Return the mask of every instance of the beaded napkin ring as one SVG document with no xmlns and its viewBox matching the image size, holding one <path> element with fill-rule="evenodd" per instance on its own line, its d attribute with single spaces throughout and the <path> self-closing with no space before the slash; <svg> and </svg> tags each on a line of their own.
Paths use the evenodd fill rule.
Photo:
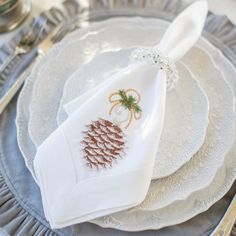
<svg viewBox="0 0 236 236">
<path fill-rule="evenodd" d="M 165 71 L 167 75 L 167 91 L 168 91 L 175 87 L 176 84 L 179 78 L 177 69 L 176 68 L 175 64 L 172 60 L 161 53 L 158 48 L 152 47 L 148 48 L 138 48 L 132 52 L 130 58 L 132 62 L 136 61 L 140 61 L 141 62 L 146 61 L 150 63 L 151 64 L 156 65 L 160 69 L 165 70 Z"/>
</svg>

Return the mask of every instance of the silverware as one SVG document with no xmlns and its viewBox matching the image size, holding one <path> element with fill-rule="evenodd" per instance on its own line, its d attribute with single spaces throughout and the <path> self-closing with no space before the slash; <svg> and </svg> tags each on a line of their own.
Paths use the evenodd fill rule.
<svg viewBox="0 0 236 236">
<path fill-rule="evenodd" d="M 235 195 L 232 201 L 225 214 L 216 228 L 212 233 L 211 236 L 226 236 L 230 235 L 230 233 L 236 220 L 236 195 Z"/>
<path fill-rule="evenodd" d="M 34 22 L 29 31 L 26 35 L 24 35 L 16 46 L 14 51 L 6 60 L 1 66 L 0 69 L 0 74 L 4 72 L 4 71 L 8 66 L 13 59 L 18 55 L 25 54 L 29 52 L 38 42 L 42 34 L 46 24 L 46 19 L 43 17 L 38 17 Z"/>
<path fill-rule="evenodd" d="M 48 52 L 51 47 L 57 42 L 58 42 L 58 38 L 56 37 L 58 30 L 59 27 L 57 27 L 38 45 L 37 50 L 38 54 L 30 64 L 28 68 L 26 73 L 23 73 L 23 75 L 19 77 L 7 92 L 0 100 L 0 115 L 17 92 L 21 87 L 24 82 L 28 76 L 31 70 L 37 61 L 41 59 L 43 55 Z"/>
<path fill-rule="evenodd" d="M 58 42 L 68 34 L 76 29 L 80 26 L 80 22 L 81 18 L 77 16 L 75 17 L 70 19 L 58 26 L 38 45 L 37 50 L 38 54 L 35 59 L 31 62 L 28 68 L 25 73 L 22 74 L 19 79 L 17 79 L 11 87 L 6 93 L 0 100 L 0 114 L 1 114 L 11 100 L 24 82 L 25 80 L 28 76 L 35 63 L 39 60 L 40 60 L 43 55 L 48 52 L 48 51 L 53 45 L 54 44 Z M 17 50 L 25 50 L 21 48 Z M 29 36 L 28 35 L 27 40 Z"/>
<path fill-rule="evenodd" d="M 57 41 L 60 41 L 63 37 L 71 32 L 72 32 L 81 26 L 81 23 L 85 23 L 88 19 L 88 16 L 86 15 L 78 15 L 74 17 L 65 21 L 55 37 L 57 38 Z"/>
<path fill-rule="evenodd" d="M 31 1 L 29 0 L 6 0 L 8 1 L 3 1 L 7 3 L 0 6 L 0 33 L 3 32 L 7 32 L 12 30 L 21 24 L 26 18 L 29 14 L 31 7 Z"/>
</svg>

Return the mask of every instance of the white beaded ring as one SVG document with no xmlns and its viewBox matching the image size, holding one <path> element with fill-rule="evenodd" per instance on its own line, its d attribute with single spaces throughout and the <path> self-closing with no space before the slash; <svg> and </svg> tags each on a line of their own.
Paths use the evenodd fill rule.
<svg viewBox="0 0 236 236">
<path fill-rule="evenodd" d="M 162 54 L 158 49 L 154 47 L 150 48 L 138 48 L 132 52 L 130 57 L 131 61 L 139 61 L 141 62 L 146 61 L 153 65 L 155 65 L 160 69 L 165 70 L 167 77 L 167 89 L 168 91 L 172 89 L 175 85 L 179 79 L 178 72 L 176 68 L 175 63 L 170 59 Z"/>
</svg>

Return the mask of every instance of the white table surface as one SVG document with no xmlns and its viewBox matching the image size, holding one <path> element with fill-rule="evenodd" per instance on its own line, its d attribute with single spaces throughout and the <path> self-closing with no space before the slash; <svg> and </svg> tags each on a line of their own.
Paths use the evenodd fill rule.
<svg viewBox="0 0 236 236">
<path fill-rule="evenodd" d="M 217 14 L 223 14 L 227 15 L 230 20 L 235 24 L 236 24 L 236 0 L 208 0 L 210 10 Z M 32 9 L 30 15 L 23 25 L 28 24 L 33 16 L 37 16 L 40 12 L 45 10 L 48 9 L 54 5 L 59 3 L 63 1 L 61 0 L 32 0 Z M 20 28 L 19 26 L 19 28 L 9 33 L 0 34 L 0 46 L 5 42 L 9 40 L 13 35 L 17 33 Z M 90 1 L 84 0 L 79 0 L 80 3 L 84 5 L 88 5 Z M 192 0 L 181 0 L 186 2 L 190 1 L 194 1 Z"/>
</svg>

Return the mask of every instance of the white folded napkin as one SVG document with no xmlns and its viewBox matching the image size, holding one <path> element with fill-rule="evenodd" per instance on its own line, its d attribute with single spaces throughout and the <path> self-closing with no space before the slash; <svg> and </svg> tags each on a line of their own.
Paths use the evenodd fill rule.
<svg viewBox="0 0 236 236">
<path fill-rule="evenodd" d="M 179 15 L 169 27 L 166 32 L 158 47 L 135 49 L 131 54 L 131 64 L 122 69 L 108 80 L 74 100 L 64 107 L 70 117 L 48 137 L 37 150 L 34 165 L 41 192 L 45 214 L 52 228 L 59 228 L 93 219 L 138 205 L 144 200 L 151 181 L 154 162 L 163 126 L 165 107 L 166 88 L 172 88 L 178 78 L 174 62 L 179 59 L 194 45 L 201 33 L 207 12 L 207 1 L 199 1 L 194 3 Z"/>
</svg>

